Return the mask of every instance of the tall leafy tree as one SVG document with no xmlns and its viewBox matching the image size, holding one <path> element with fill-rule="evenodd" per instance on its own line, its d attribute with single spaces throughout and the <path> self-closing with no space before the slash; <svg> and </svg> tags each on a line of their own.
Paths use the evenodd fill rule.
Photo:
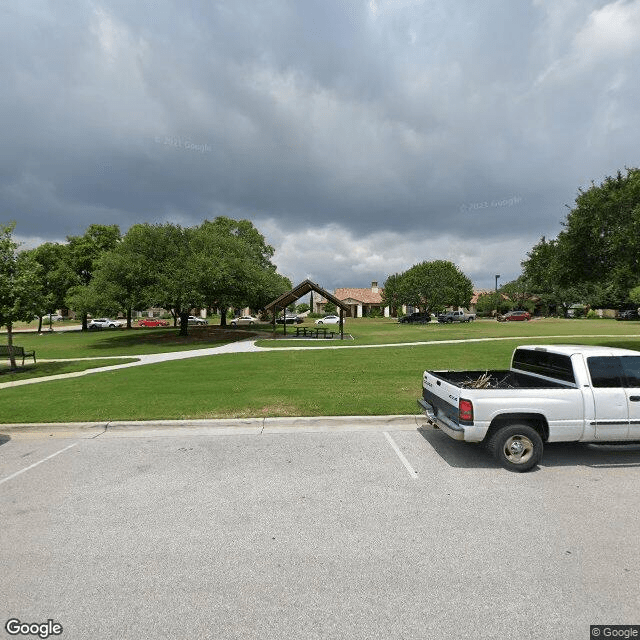
<svg viewBox="0 0 640 640">
<path fill-rule="evenodd" d="M 391 315 L 395 316 L 400 308 L 406 303 L 408 297 L 403 282 L 403 274 L 396 274 L 398 273 L 389 276 L 384 284 L 382 295 L 383 305 L 390 307 Z"/>
<path fill-rule="evenodd" d="M 34 259 L 40 266 L 40 280 L 42 288 L 42 305 L 38 311 L 39 324 L 38 331 L 41 331 L 43 315 L 52 314 L 65 306 L 65 297 L 69 288 L 74 284 L 74 275 L 69 266 L 68 245 L 48 242 L 28 251 Z"/>
<path fill-rule="evenodd" d="M 423 262 L 413 266 L 403 274 L 403 285 L 406 298 L 406 303 L 432 310 L 441 310 L 448 306 L 463 307 L 468 307 L 473 293 L 473 286 L 471 281 L 453 262 L 442 260 L 437 260 L 430 262 Z"/>
<path fill-rule="evenodd" d="M 566 285 L 578 283 L 595 286 L 594 297 L 603 297 L 613 304 L 620 304 L 626 300 L 630 289 L 640 284 L 640 169 L 626 169 L 626 175 L 619 171 L 615 177 L 608 177 L 599 185 L 593 184 L 588 190 L 580 190 L 573 207 L 568 214 L 562 231 L 558 237 L 558 247 L 563 255 L 562 263 L 563 269 L 561 282 Z"/>
<path fill-rule="evenodd" d="M 7 326 L 7 343 L 9 347 L 9 358 L 11 368 L 16 368 L 16 360 L 12 349 L 13 345 L 13 324 L 17 321 L 28 321 L 32 319 L 42 304 L 41 297 L 42 292 L 39 274 L 40 267 L 28 252 L 18 252 L 18 244 L 13 240 L 14 222 L 7 225 L 0 225 L 0 326 Z"/>
<path fill-rule="evenodd" d="M 99 258 L 116 247 L 120 240 L 120 231 L 118 225 L 107 225 L 91 224 L 82 236 L 68 236 L 69 266 L 73 274 L 74 286 L 68 291 L 68 301 L 69 307 L 74 309 L 76 313 L 80 312 L 82 317 L 82 330 L 86 331 L 88 326 L 87 315 L 95 306 L 95 298 L 92 291 L 83 291 L 79 288 L 88 287 L 93 277 Z"/>
<path fill-rule="evenodd" d="M 531 294 L 537 295 L 550 312 L 567 317 L 570 306 L 578 302 L 584 302 L 589 294 L 589 288 L 585 283 L 578 281 L 569 281 L 566 276 L 566 262 L 568 258 L 566 254 L 566 249 L 563 245 L 561 239 L 554 239 L 549 241 L 544 236 L 527 254 L 527 259 L 522 262 L 523 272 L 523 278 Z"/>
<path fill-rule="evenodd" d="M 96 261 L 94 274 L 89 286 L 92 291 L 95 307 L 109 313 L 114 313 L 121 310 L 125 312 L 128 328 L 132 327 L 132 312 L 143 310 L 152 304 L 151 290 L 155 283 L 155 261 L 153 260 L 154 248 L 152 244 L 152 236 L 145 225 L 133 225 L 116 245 L 113 249 L 103 253 Z"/>
</svg>

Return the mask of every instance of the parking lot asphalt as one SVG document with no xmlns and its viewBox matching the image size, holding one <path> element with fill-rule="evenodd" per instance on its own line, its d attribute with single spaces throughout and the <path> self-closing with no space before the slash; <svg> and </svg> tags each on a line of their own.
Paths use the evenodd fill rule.
<svg viewBox="0 0 640 640">
<path fill-rule="evenodd" d="M 501 470 L 481 448 L 452 441 L 443 434 L 393 416 L 381 421 L 321 419 L 307 425 L 293 419 L 225 424 L 124 423 L 0 428 L 0 576 L 0 638 L 10 637 L 3 627 L 10 617 L 31 622 L 55 621 L 63 626 L 62 638 L 589 638 L 589 624 L 638 624 L 640 448 L 549 445 L 539 469 L 523 475 Z"/>
</svg>

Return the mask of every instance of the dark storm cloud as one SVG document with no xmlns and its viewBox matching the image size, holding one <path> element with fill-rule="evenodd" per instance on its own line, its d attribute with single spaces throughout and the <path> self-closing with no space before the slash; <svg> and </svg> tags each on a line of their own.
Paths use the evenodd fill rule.
<svg viewBox="0 0 640 640">
<path fill-rule="evenodd" d="M 271 237 L 295 247 L 308 229 L 330 229 L 353 243 L 335 247 L 351 256 L 346 272 L 364 280 L 386 265 L 401 265 L 387 248 L 376 264 L 368 263 L 355 245 L 367 236 L 370 255 L 386 232 L 414 239 L 460 238 L 452 247 L 500 240 L 512 247 L 510 271 L 517 276 L 519 258 L 540 235 L 554 236 L 578 188 L 626 166 L 637 166 L 639 86 L 635 74 L 640 55 L 640 3 L 636 1 L 524 2 L 493 0 L 484 3 L 414 0 L 220 1 L 134 3 L 121 1 L 52 3 L 30 0 L 0 10 L 0 78 L 5 89 L 1 100 L 0 201 L 5 219 L 16 219 L 21 236 L 58 239 L 83 231 L 91 222 L 115 222 L 124 230 L 133 222 L 174 220 L 189 225 L 220 214 L 249 218 L 271 230 Z M 310 256 L 284 252 L 293 278 L 310 270 Z M 480 255 L 454 254 L 447 258 L 469 263 L 471 271 L 493 270 Z M 426 254 L 422 248 L 406 250 L 406 261 Z"/>
</svg>

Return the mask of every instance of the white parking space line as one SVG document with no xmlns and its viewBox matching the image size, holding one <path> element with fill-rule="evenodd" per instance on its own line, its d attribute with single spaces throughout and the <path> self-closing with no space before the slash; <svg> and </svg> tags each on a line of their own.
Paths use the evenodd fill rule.
<svg viewBox="0 0 640 640">
<path fill-rule="evenodd" d="M 416 480 L 419 476 L 405 457 L 389 433 L 385 431 L 384 434 L 387 440 L 390 444 L 411 476 Z"/>
<path fill-rule="evenodd" d="M 6 477 L 7 478 L 0 479 L 0 485 L 12 479 L 50 459 L 77 445 L 79 443 L 74 443 L 48 456 L 41 460 Z"/>
</svg>

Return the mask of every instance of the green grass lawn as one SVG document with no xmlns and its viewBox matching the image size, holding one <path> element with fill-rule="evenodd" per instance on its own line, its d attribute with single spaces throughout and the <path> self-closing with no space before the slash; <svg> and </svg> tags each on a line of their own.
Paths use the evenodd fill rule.
<svg viewBox="0 0 640 640">
<path fill-rule="evenodd" d="M 135 358 L 106 358 L 88 361 L 40 362 L 36 364 L 26 363 L 14 370 L 10 369 L 8 365 L 0 365 L 0 384 L 20 380 L 39 377 L 44 377 L 75 372 L 112 365 L 121 364 L 128 362 L 135 361 Z"/>
<path fill-rule="evenodd" d="M 4 389 L 0 395 L 0 421 L 5 422 L 46 422 L 276 416 L 413 414 L 417 412 L 415 400 L 421 394 L 421 376 L 424 369 L 466 369 L 507 368 L 514 346 L 534 342 L 601 344 L 640 349 L 639 323 L 620 323 L 604 321 L 551 321 L 538 323 L 496 326 L 486 322 L 486 332 L 478 331 L 485 323 L 455 327 L 409 327 L 418 331 L 424 328 L 445 339 L 460 337 L 457 333 L 474 331 L 473 337 L 495 336 L 495 331 L 513 331 L 521 335 L 528 330 L 535 334 L 526 339 L 517 338 L 485 342 L 358 349 L 292 351 L 271 351 L 203 357 L 102 373 L 66 381 L 51 381 L 23 387 Z M 609 337 L 548 339 L 545 335 L 566 335 L 570 333 L 593 333 L 616 334 Z M 377 330 L 372 325 L 369 335 L 371 341 Z M 377 340 L 389 342 L 386 335 L 380 334 Z M 631 338 L 622 337 L 623 333 L 634 334 Z"/>
<path fill-rule="evenodd" d="M 36 350 L 37 359 L 82 358 L 87 357 L 140 355 L 212 347 L 245 338 L 251 334 L 247 331 L 224 330 L 216 326 L 189 327 L 189 336 L 181 337 L 177 328 L 137 328 L 129 330 L 121 329 L 82 332 L 78 331 L 61 332 L 57 331 L 40 333 L 24 332 L 14 333 L 13 342 L 27 350 Z M 0 341 L 6 344 L 6 334 L 0 337 Z"/>
</svg>

